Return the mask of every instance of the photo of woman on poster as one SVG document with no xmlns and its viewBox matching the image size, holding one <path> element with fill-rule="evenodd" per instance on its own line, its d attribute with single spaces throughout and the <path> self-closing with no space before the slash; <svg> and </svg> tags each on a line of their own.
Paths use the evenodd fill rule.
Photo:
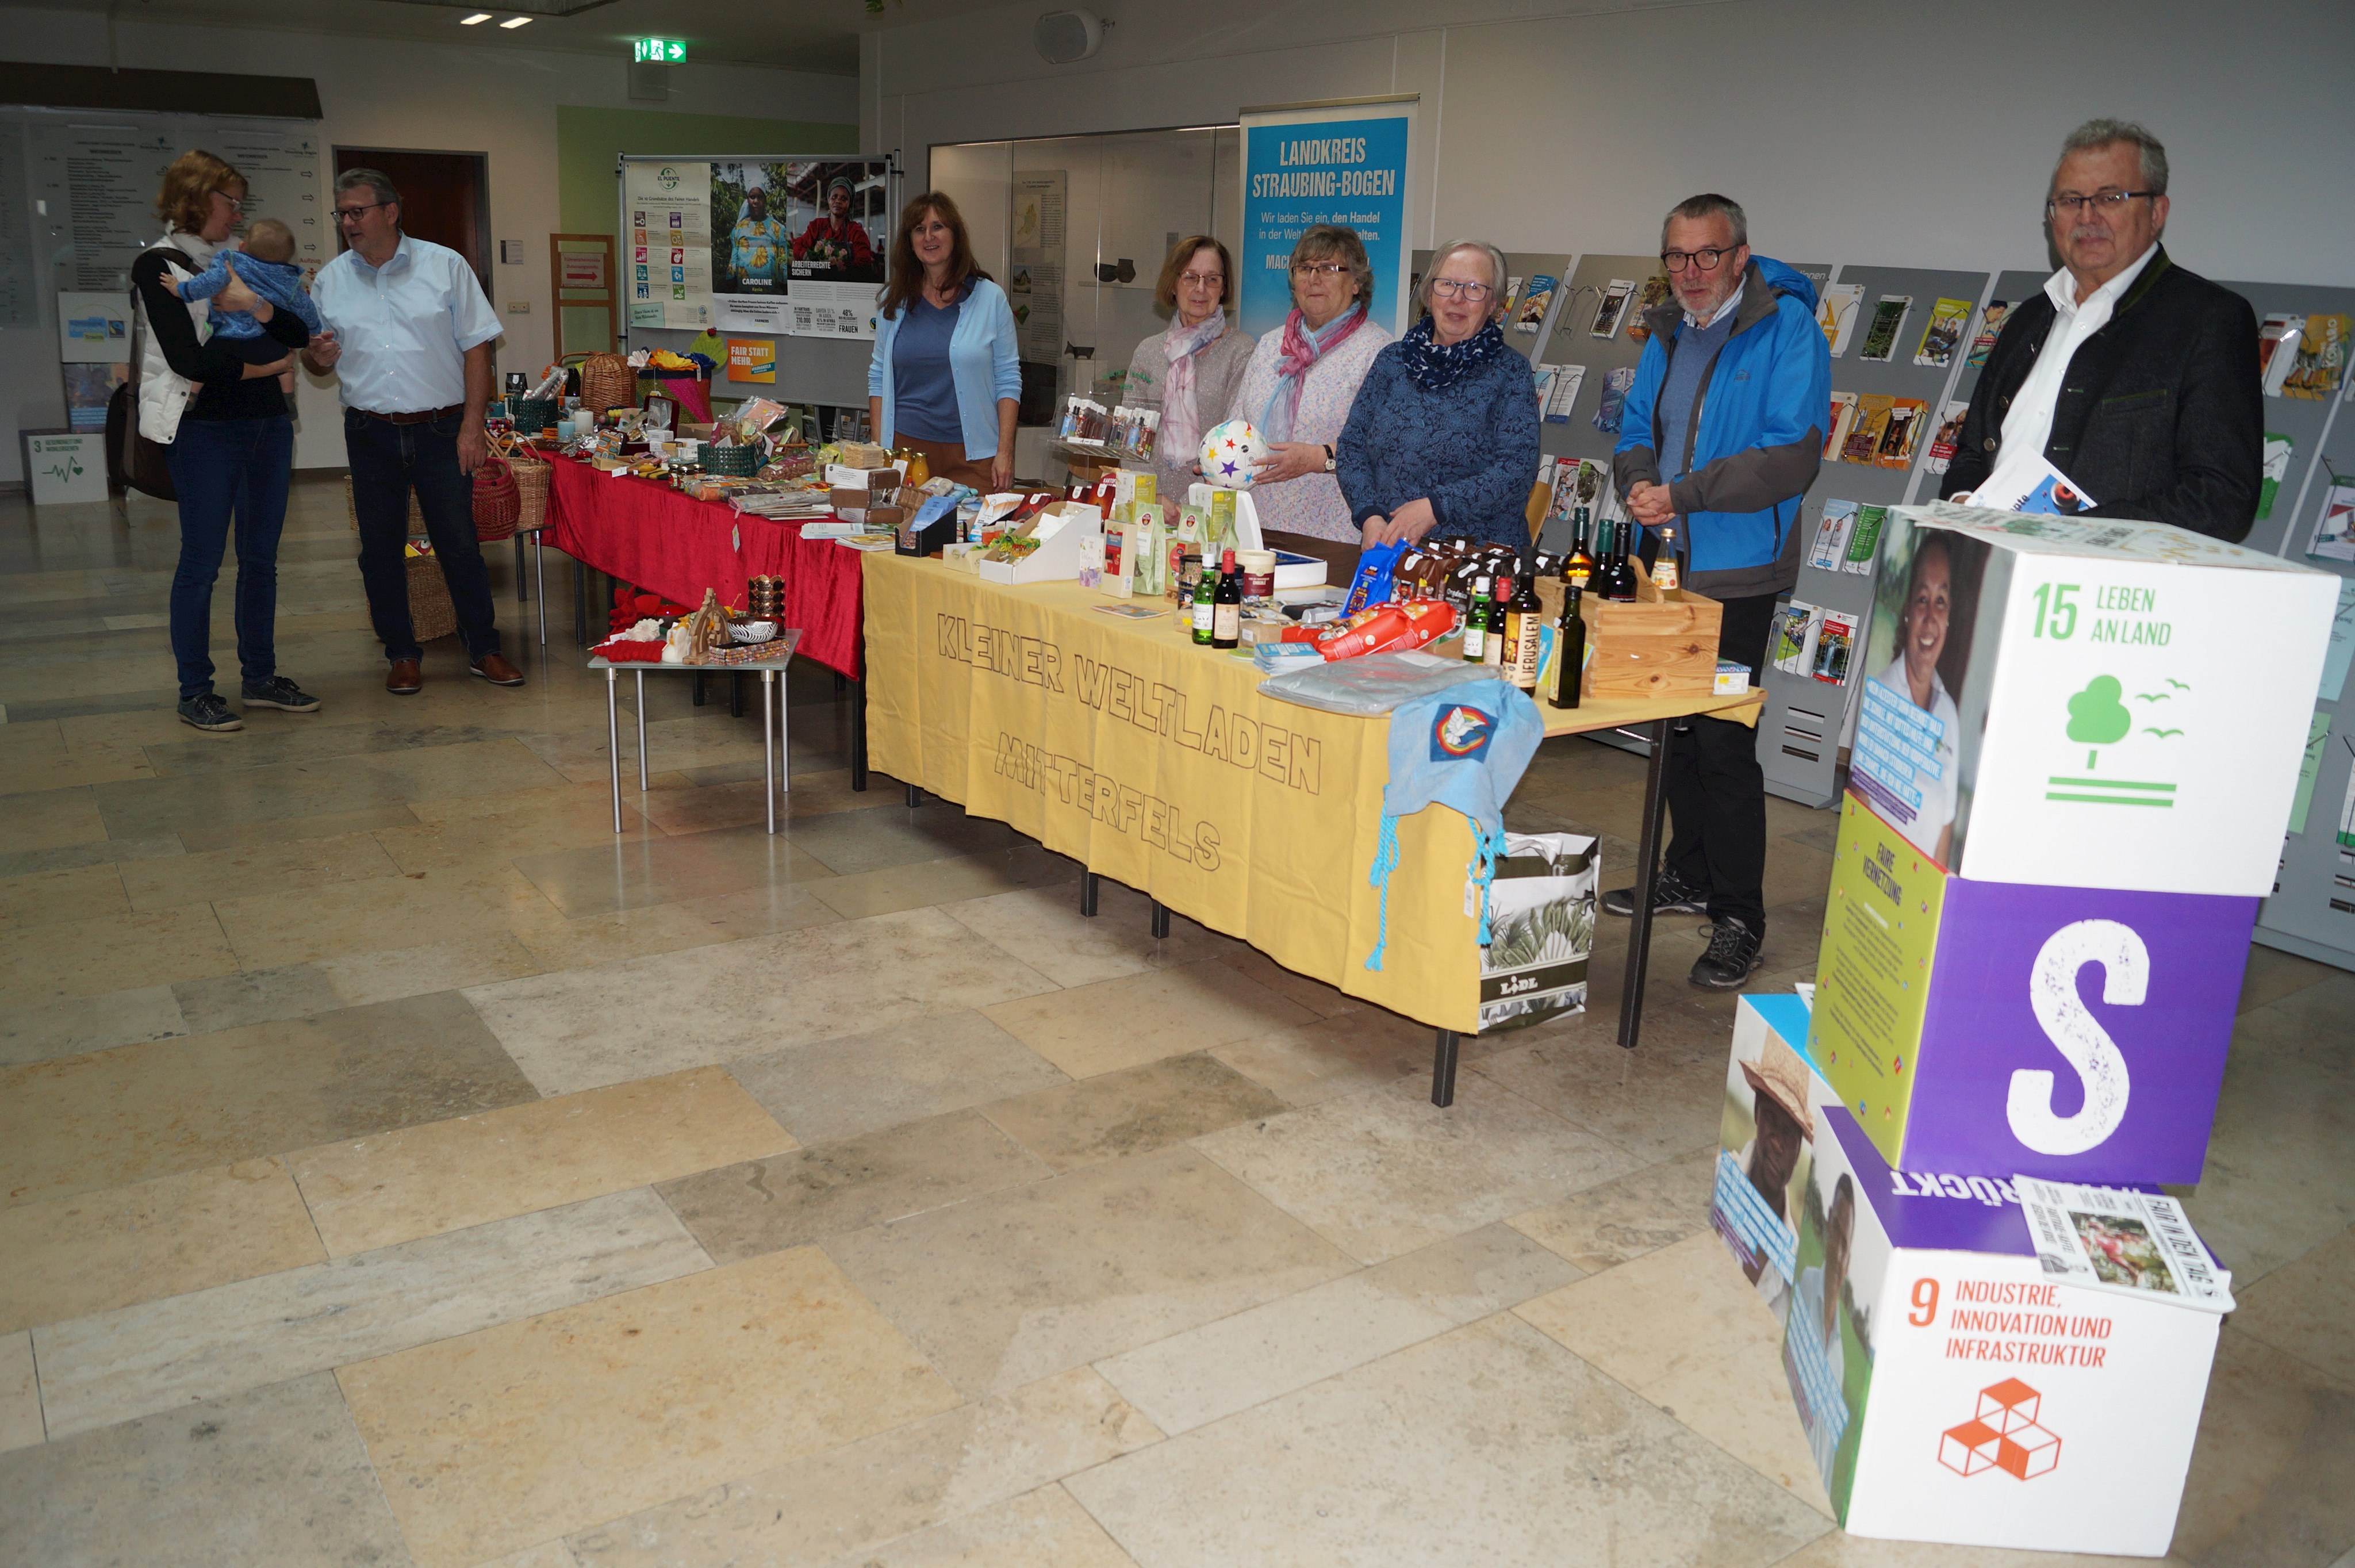
<svg viewBox="0 0 2355 1568">
<path fill-rule="evenodd" d="M 714 163 L 711 176 L 712 288 L 716 294 L 783 296 L 787 289 L 790 233 L 781 211 L 786 165 L 755 163 Z"/>
<path fill-rule="evenodd" d="M 874 243 L 871 227 L 886 217 L 888 171 L 883 164 L 858 162 L 818 162 L 784 165 L 787 222 L 794 231 L 790 243 L 791 278 L 829 282 L 883 283 L 885 275 L 884 259 Z"/>
<path fill-rule="evenodd" d="M 1952 869 L 1957 850 L 1956 824 L 1962 797 L 1960 716 L 1955 696 L 1968 670 L 1970 628 L 1987 559 L 1987 546 L 1946 529 L 1895 529 L 1885 539 L 1882 581 L 1870 656 L 1883 663 L 1869 681 L 1859 725 L 1860 758 L 1852 768 L 1852 777 L 1877 814 L 1942 866 Z M 1891 603 L 1891 588 L 1902 583 L 1902 593 Z"/>
</svg>

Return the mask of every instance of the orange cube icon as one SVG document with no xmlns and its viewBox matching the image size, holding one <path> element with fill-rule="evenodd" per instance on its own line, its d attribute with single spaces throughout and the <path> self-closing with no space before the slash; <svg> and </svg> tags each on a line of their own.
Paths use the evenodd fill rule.
<svg viewBox="0 0 2355 1568">
<path fill-rule="evenodd" d="M 2061 1449 L 2061 1438 L 2040 1424 L 2041 1393 L 2019 1380 L 2011 1379 L 1980 1391 L 1977 1416 L 1942 1433 L 1938 1456 L 1942 1465 L 1967 1477 L 1995 1467 L 2026 1481 L 2056 1468 Z"/>
</svg>

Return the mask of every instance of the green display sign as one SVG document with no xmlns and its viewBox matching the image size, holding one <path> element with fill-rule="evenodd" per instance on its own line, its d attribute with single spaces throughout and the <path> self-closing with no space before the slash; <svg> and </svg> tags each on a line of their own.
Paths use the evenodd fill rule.
<svg viewBox="0 0 2355 1568">
<path fill-rule="evenodd" d="M 634 61 L 684 62 L 686 57 L 686 43 L 682 40 L 669 40 L 658 37 L 646 37 L 634 41 Z"/>
</svg>

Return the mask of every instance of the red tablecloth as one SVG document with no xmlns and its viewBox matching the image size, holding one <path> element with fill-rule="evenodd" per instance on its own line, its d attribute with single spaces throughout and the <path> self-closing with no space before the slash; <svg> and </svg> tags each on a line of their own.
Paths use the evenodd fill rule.
<svg viewBox="0 0 2355 1568">
<path fill-rule="evenodd" d="M 783 624 L 804 631 L 798 653 L 856 678 L 861 614 L 859 552 L 826 540 L 804 540 L 799 522 L 775 521 L 737 513 L 724 503 L 697 501 L 666 485 L 632 477 L 615 478 L 581 462 L 560 458 L 553 461 L 545 542 L 609 575 L 691 606 L 714 588 L 724 603 L 743 607 L 750 575 L 778 576 L 784 581 Z"/>
</svg>

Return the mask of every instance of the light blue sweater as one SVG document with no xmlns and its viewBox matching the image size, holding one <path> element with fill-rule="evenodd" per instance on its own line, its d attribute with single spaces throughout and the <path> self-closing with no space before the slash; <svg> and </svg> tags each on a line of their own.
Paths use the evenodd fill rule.
<svg viewBox="0 0 2355 1568">
<path fill-rule="evenodd" d="M 949 348 L 965 459 L 971 462 L 996 456 L 998 446 L 998 400 L 1021 397 L 1014 318 L 1004 292 L 993 281 L 975 279 L 965 299 Z M 900 321 L 879 315 L 868 378 L 869 395 L 881 399 L 882 419 L 879 443 L 888 447 L 894 442 L 895 406 L 893 346 Z"/>
</svg>

